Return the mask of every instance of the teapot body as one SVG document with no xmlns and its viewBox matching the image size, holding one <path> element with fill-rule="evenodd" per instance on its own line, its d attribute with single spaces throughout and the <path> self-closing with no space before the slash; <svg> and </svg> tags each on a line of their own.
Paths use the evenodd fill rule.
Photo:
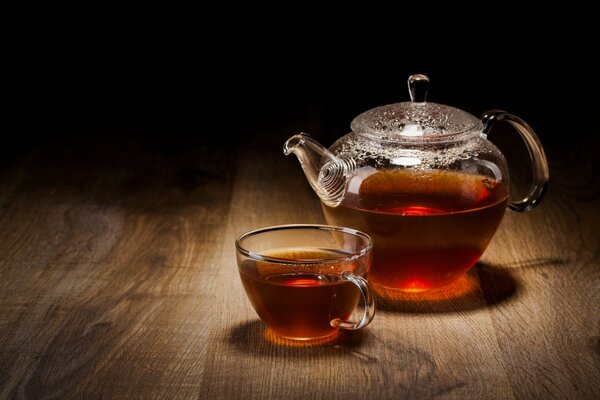
<svg viewBox="0 0 600 400">
<path fill-rule="evenodd" d="M 528 124 L 517 116 L 501 111 L 489 111 L 479 118 L 453 107 L 425 101 L 429 80 L 424 75 L 412 75 L 408 82 L 411 101 L 377 107 L 360 114 L 351 123 L 352 132 L 339 139 L 328 150 L 304 134 L 293 135 L 284 145 L 284 153 L 297 156 L 309 182 L 321 200 L 323 211 L 329 224 L 353 228 L 369 233 L 374 240 L 373 262 L 369 278 L 374 285 L 411 292 L 430 290 L 446 286 L 457 280 L 476 263 L 485 250 L 497 229 L 507 208 L 521 212 L 530 210 L 542 200 L 549 178 L 547 161 L 538 137 Z M 506 121 L 519 133 L 528 150 L 533 179 L 528 194 L 520 200 L 509 199 L 509 177 L 507 164 L 503 155 L 486 137 L 497 121 Z"/>
<path fill-rule="evenodd" d="M 499 150 L 480 133 L 450 143 L 409 146 L 405 144 L 381 142 L 350 133 L 333 144 L 329 150 L 339 159 L 355 159 L 356 167 L 346 181 L 345 194 L 338 206 L 321 203 L 328 224 L 351 227 L 367 232 L 374 239 L 373 265 L 369 279 L 376 285 L 413 292 L 435 289 L 450 284 L 458 279 L 475 264 L 482 255 L 497 229 L 505 212 L 508 199 L 509 176 L 505 159 Z"/>
</svg>

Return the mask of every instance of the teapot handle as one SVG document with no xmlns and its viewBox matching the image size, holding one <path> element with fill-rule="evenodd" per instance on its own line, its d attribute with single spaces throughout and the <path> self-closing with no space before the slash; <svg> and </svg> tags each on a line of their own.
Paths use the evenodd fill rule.
<svg viewBox="0 0 600 400">
<path fill-rule="evenodd" d="M 520 134 L 526 145 L 532 162 L 533 174 L 533 181 L 528 195 L 522 199 L 514 202 L 509 201 L 508 206 L 511 210 L 522 212 L 528 211 L 539 204 L 546 191 L 549 178 L 549 170 L 546 157 L 540 141 L 538 137 L 530 126 L 520 118 L 512 114 L 499 110 L 491 110 L 482 115 L 481 120 L 484 126 L 483 133 L 487 135 L 491 130 L 495 122 L 500 121 L 507 121 Z"/>
</svg>

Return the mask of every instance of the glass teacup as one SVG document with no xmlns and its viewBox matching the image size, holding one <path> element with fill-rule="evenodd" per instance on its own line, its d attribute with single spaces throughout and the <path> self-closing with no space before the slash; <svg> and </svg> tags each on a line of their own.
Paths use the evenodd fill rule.
<svg viewBox="0 0 600 400">
<path fill-rule="evenodd" d="M 372 241 L 367 234 L 347 228 L 319 225 L 284 225 L 264 228 L 245 233 L 236 240 L 238 269 L 246 293 L 258 315 L 273 333 L 286 338 L 298 340 L 310 340 L 321 339 L 336 334 L 340 328 L 352 330 L 363 328 L 372 321 L 375 310 L 375 297 L 366 279 L 371 262 Z M 358 309 L 363 309 L 359 319 L 355 322 L 349 320 Z"/>
</svg>

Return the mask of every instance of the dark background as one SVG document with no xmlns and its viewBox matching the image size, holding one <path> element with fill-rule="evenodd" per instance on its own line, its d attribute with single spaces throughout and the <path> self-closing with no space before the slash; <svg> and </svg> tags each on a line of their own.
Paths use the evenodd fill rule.
<svg viewBox="0 0 600 400">
<path fill-rule="evenodd" d="M 491 40 L 476 45 L 469 36 L 434 43 L 423 37 L 420 44 L 402 39 L 406 33 L 386 34 L 386 42 L 343 36 L 321 39 L 297 37 L 277 43 L 277 29 L 259 36 L 238 31 L 232 41 L 209 30 L 187 34 L 163 35 L 164 30 L 152 35 L 146 30 L 108 37 L 110 27 L 104 26 L 93 34 L 67 30 L 55 26 L 47 31 L 37 31 L 32 39 L 15 45 L 16 50 L 6 63 L 14 68 L 5 80 L 11 88 L 7 113 L 16 123 L 10 125 L 12 134 L 5 134 L 5 143 L 21 147 L 44 143 L 76 140 L 84 135 L 107 136 L 134 135 L 139 141 L 158 136 L 167 141 L 199 136 L 205 140 L 234 141 L 267 131 L 280 141 L 276 131 L 282 128 L 281 139 L 299 130 L 307 131 L 328 145 L 336 138 L 348 132 L 352 117 L 374 106 L 410 100 L 405 81 L 410 74 L 423 73 L 432 79 L 428 100 L 458 107 L 477 115 L 489 109 L 504 109 L 522 117 L 534 127 L 544 143 L 551 145 L 576 134 L 580 128 L 577 121 L 593 118 L 597 109 L 599 89 L 596 66 L 589 51 L 581 51 L 567 43 L 540 42 L 536 39 L 498 42 Z"/>
</svg>

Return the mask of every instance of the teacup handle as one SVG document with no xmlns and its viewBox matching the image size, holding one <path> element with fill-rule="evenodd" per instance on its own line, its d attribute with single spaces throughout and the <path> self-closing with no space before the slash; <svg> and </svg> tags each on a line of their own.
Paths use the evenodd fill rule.
<svg viewBox="0 0 600 400">
<path fill-rule="evenodd" d="M 501 110 L 491 110 L 482 115 L 481 120 L 484 126 L 483 133 L 487 135 L 490 131 L 495 122 L 504 120 L 510 123 L 513 128 L 520 134 L 526 145 L 532 162 L 533 174 L 533 181 L 529 193 L 523 199 L 516 201 L 509 201 L 508 206 L 511 210 L 522 212 L 530 210 L 538 204 L 544 196 L 549 178 L 549 170 L 546 157 L 543 148 L 539 139 L 532 128 L 522 119 L 514 115 Z"/>
<path fill-rule="evenodd" d="M 364 305 L 363 309 L 364 311 L 361 320 L 357 322 L 348 321 L 344 321 L 338 318 L 335 319 L 330 322 L 331 326 L 351 330 L 355 330 L 363 328 L 371 322 L 375 313 L 375 296 L 369 284 L 364 278 L 354 275 L 351 271 L 346 271 L 341 274 L 341 278 L 352 283 L 358 287 L 361 293 Z"/>
</svg>

